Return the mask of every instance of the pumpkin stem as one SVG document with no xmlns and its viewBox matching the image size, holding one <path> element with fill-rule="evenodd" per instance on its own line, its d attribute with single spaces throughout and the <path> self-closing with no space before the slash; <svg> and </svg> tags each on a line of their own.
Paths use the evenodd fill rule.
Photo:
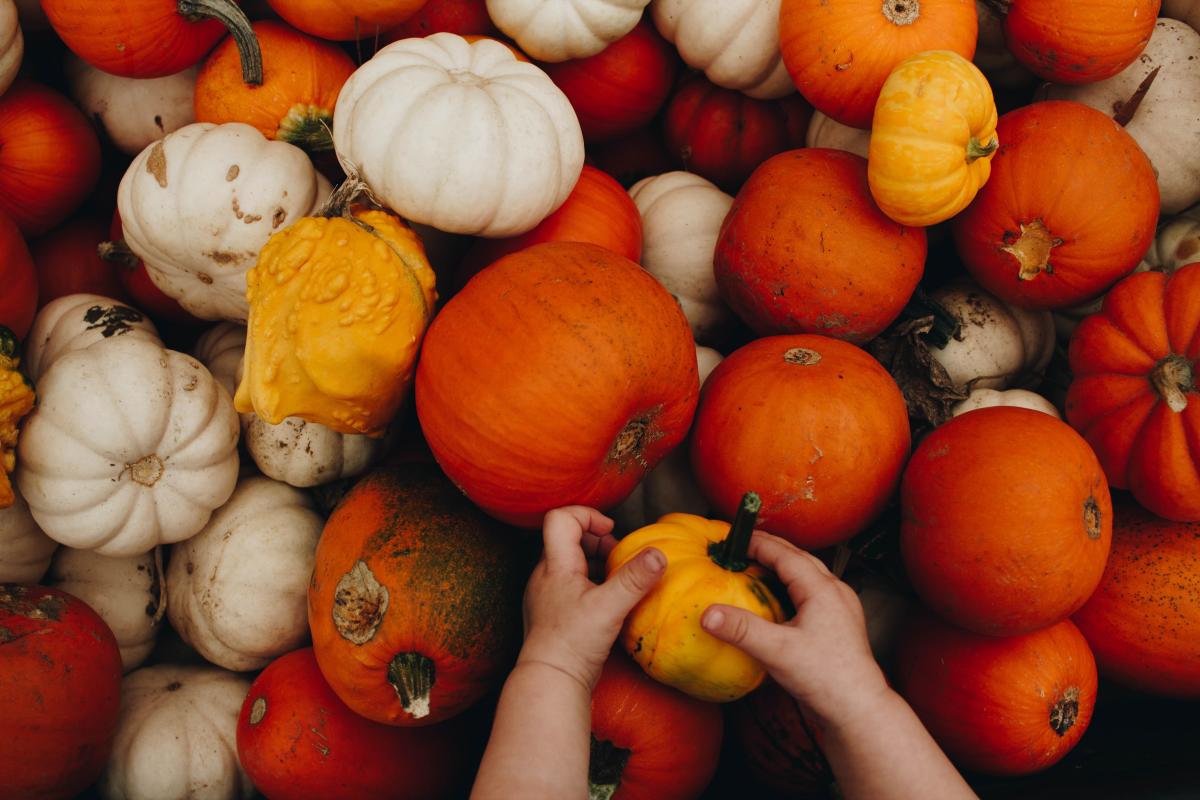
<svg viewBox="0 0 1200 800">
<path fill-rule="evenodd" d="M 618 747 L 610 741 L 597 739 L 594 734 L 590 736 L 589 781 L 589 800 L 610 800 L 620 785 L 621 777 L 631 755 L 631 750 Z"/>
<path fill-rule="evenodd" d="M 985 145 L 981 145 L 976 138 L 971 137 L 967 148 L 966 163 L 970 164 L 979 159 L 990 156 L 997 150 L 999 145 L 997 137 L 993 136 L 991 140 Z"/>
<path fill-rule="evenodd" d="M 324 205 L 314 216 L 329 218 L 341 217 L 353 221 L 357 219 L 351 214 L 351 208 L 354 203 L 363 201 L 376 207 L 382 207 L 370 188 L 362 178 L 359 170 L 349 163 L 341 162 L 341 165 L 347 176 L 332 193 Z M 369 230 L 373 230 L 364 224 Z"/>
<path fill-rule="evenodd" d="M 13 331 L 0 324 L 0 358 L 7 359 L 14 359 L 17 355 L 19 347 L 19 343 Z"/>
<path fill-rule="evenodd" d="M 433 661 L 425 656 L 414 652 L 398 653 L 388 665 L 387 677 L 397 694 L 403 709 L 415 719 L 422 719 L 430 714 L 430 696 L 435 680 L 435 666 Z"/>
<path fill-rule="evenodd" d="M 245 14 L 233 0 L 177 0 L 176 6 L 178 13 L 194 23 L 204 19 L 215 19 L 225 25 L 233 38 L 238 49 L 242 67 L 243 81 L 250 86 L 260 86 L 263 82 L 263 67 L 260 45 Z"/>
<path fill-rule="evenodd" d="M 1010 11 L 1013 0 L 983 0 L 983 5 L 987 7 L 995 16 L 1002 18 L 1006 16 Z"/>
<path fill-rule="evenodd" d="M 903 310 L 902 316 L 907 319 L 922 319 L 926 317 L 933 317 L 933 326 L 924 336 L 927 342 L 938 348 L 944 348 L 950 341 L 958 336 L 960 329 L 960 323 L 956 316 L 948 311 L 922 288 L 918 286 Z"/>
<path fill-rule="evenodd" d="M 1129 99 L 1117 105 L 1113 119 L 1122 127 L 1126 127 L 1133 118 L 1150 89 L 1161 69 L 1161 65 L 1150 72 L 1133 93 Z"/>
<path fill-rule="evenodd" d="M 1194 365 L 1186 358 L 1176 354 L 1171 354 L 1159 361 L 1149 375 L 1150 383 L 1172 412 L 1182 413 L 1188 406 L 1187 394 L 1197 391 Z"/>
<path fill-rule="evenodd" d="M 898 26 L 906 26 L 915 23 L 920 17 L 920 0 L 885 0 L 882 4 L 882 12 L 887 20 Z"/>
<path fill-rule="evenodd" d="M 1075 724 L 1078 716 L 1080 691 L 1077 687 L 1071 687 L 1064 691 L 1060 699 L 1050 708 L 1049 720 L 1052 730 L 1062 738 Z"/>
<path fill-rule="evenodd" d="M 101 242 L 97 247 L 97 255 L 106 262 L 113 262 L 130 269 L 135 268 L 140 260 L 123 240 L 107 242 Z"/>
<path fill-rule="evenodd" d="M 714 563 L 727 570 L 737 572 L 745 571 L 749 565 L 747 553 L 751 537 L 761 506 L 761 499 L 755 492 L 748 492 L 743 495 L 740 505 L 726 537 L 723 541 L 710 544 L 709 554 Z"/>
<path fill-rule="evenodd" d="M 332 119 L 332 113 L 328 110 L 309 104 L 296 104 L 289 110 L 287 115 L 281 122 L 276 134 L 276 138 L 299 147 L 311 153 L 327 151 L 333 148 L 332 134 L 329 126 Z"/>
<path fill-rule="evenodd" d="M 1016 259 L 1019 265 L 1018 280 L 1032 280 L 1043 272 L 1053 274 L 1053 267 L 1050 263 L 1050 256 L 1052 249 L 1064 243 L 1062 239 L 1053 236 L 1040 218 L 1028 224 L 1021 222 L 1019 236 L 1007 231 L 1004 236 L 1005 245 L 998 247 L 1000 251 L 1008 253 Z"/>
</svg>

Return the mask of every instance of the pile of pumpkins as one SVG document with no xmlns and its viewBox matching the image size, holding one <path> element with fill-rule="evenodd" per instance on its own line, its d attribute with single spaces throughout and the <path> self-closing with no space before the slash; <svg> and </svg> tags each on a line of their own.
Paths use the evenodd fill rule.
<svg viewBox="0 0 1200 800">
<path fill-rule="evenodd" d="M 1100 677 L 1150 693 L 1200 698 L 1200 82 L 1198 0 L 363 0 L 0 1 L 0 690 L 8 736 L 0 750 L 0 796 L 72 797 L 92 786 L 104 797 L 453 797 L 468 790 L 499 689 L 521 643 L 521 600 L 547 510 L 578 503 L 608 511 L 624 535 L 675 511 L 729 521 L 756 492 L 759 527 L 817 553 L 860 591 L 876 656 L 945 751 L 969 776 L 1031 774 L 1062 760 L 1089 727 Z M 815 730 L 792 699 L 752 667 L 721 697 L 697 690 L 695 674 L 647 674 L 628 634 L 615 649 L 593 697 L 592 797 L 699 798 L 719 770 L 741 770 L 763 794 L 825 797 L 833 781 Z M 896 550 L 894 570 L 869 546 L 883 538 Z M 787 603 L 768 597 L 759 613 L 783 619 Z"/>
</svg>

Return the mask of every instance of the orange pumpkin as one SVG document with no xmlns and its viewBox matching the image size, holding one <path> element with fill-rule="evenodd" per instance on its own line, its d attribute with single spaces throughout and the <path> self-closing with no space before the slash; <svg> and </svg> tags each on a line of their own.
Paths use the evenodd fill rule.
<svg viewBox="0 0 1200 800">
<path fill-rule="evenodd" d="M 1159 272 L 1138 273 L 1120 282 L 1106 296 L 1100 313 L 1085 319 L 1075 331 L 1069 349 L 1069 361 L 1074 378 L 1066 398 L 1067 421 L 1083 434 L 1096 452 L 1112 486 L 1130 489 L 1139 503 L 1157 515 L 1176 520 L 1200 522 L 1200 262 L 1183 267 L 1170 276 Z"/>
<path fill-rule="evenodd" d="M 1065 423 L 1039 411 L 1015 407 L 989 407 L 966 413 L 937 428 L 921 442 L 905 471 L 901 489 L 901 550 L 911 583 L 928 606 L 944 618 L 964 628 L 991 636 L 1011 636 L 1051 626 L 1079 609 L 1098 585 L 1111 544 L 1112 504 L 1102 469 L 1085 441 Z"/>
<path fill-rule="evenodd" d="M 1040 631 L 1007 638 L 991 638 L 957 629 L 925 613 L 913 618 L 899 639 L 895 685 L 948 756 L 963 768 L 994 775 L 1021 775 L 1040 771 L 1058 762 L 1079 742 L 1091 721 L 1097 690 L 1096 662 L 1084 637 L 1068 619 Z"/>
<path fill-rule="evenodd" d="M 374 471 L 358 482 L 329 517 L 319 542 L 308 597 L 308 613 L 314 651 L 322 674 L 342 702 L 359 715 L 380 723 L 407 726 L 431 725 L 459 714 L 501 682 L 514 659 L 520 640 L 522 591 L 532 565 L 515 532 L 503 528 L 477 510 L 430 462 L 413 461 Z"/>
<path fill-rule="evenodd" d="M 1159 0 L 1021 0 L 1009 4 L 1003 27 L 1008 48 L 1020 62 L 1044 80 L 1056 83 L 1081 84 L 1104 80 L 1119 73 L 1140 55 L 1150 40 L 1160 9 Z"/>
<path fill-rule="evenodd" d="M 39 293 L 39 282 L 35 264 L 23 238 L 15 223 L 4 214 L 0 212 L 0 285 L 3 289 L 0 293 L 0 326 L 10 329 L 18 339 L 24 339 L 31 326 L 38 307 Z"/>
<path fill-rule="evenodd" d="M 1000 145 L 991 162 L 992 175 L 970 206 L 951 222 L 956 246 L 963 263 L 981 286 L 1007 303 L 1027 308 L 1056 310 L 1094 299 L 1136 266 L 1153 241 L 1159 213 L 1159 192 L 1153 167 L 1134 139 L 1109 117 L 1082 104 L 1069 101 L 1044 101 L 1012 111 L 1000 118 L 996 131 Z"/>
<path fill-rule="evenodd" d="M 344 12 L 358 19 L 367 26 L 372 27 L 378 25 L 385 29 L 399 24 L 410 18 L 424 6 L 427 0 L 333 0 Z"/>
<path fill-rule="evenodd" d="M 369 24 L 357 18 L 334 0 L 267 0 L 272 10 L 290 25 L 303 32 L 322 39 L 341 41 L 361 39 L 373 41 L 375 37 L 381 34 L 383 27 L 376 24 Z"/>
<path fill-rule="evenodd" d="M 426 333 L 416 378 L 416 406 L 421 427 L 435 457 L 452 480 L 486 512 L 522 527 L 539 527 L 547 510 L 574 502 L 607 509 L 619 503 L 662 458 L 682 441 L 692 420 L 698 393 L 698 370 L 690 327 L 679 305 L 653 277 L 635 263 L 597 245 L 551 241 L 502 258 L 475 276 L 441 311 Z"/>
<path fill-rule="evenodd" d="M 127 302 L 126 292 L 118 276 L 115 264 L 100 257 L 97 251 L 99 244 L 108 240 L 108 226 L 96 219 L 81 215 L 30 243 L 30 251 L 37 271 L 38 309 L 61 296 L 78 293 L 91 293 Z"/>
<path fill-rule="evenodd" d="M 910 432 L 904 399 L 890 375 L 866 352 L 845 342 L 812 334 L 760 338 L 729 355 L 706 379 L 691 438 L 691 462 L 696 479 L 719 516 L 732 520 L 743 493 L 753 487 L 763 500 L 758 526 L 805 548 L 819 548 L 845 541 L 859 532 L 880 513 L 896 489 L 910 446 Z"/>
<path fill-rule="evenodd" d="M 927 252 L 925 229 L 906 227 L 887 218 L 874 203 L 869 191 L 866 159 L 843 151 L 810 148 L 781 153 L 762 164 L 740 191 L 721 228 L 714 257 L 714 274 L 723 299 L 758 334 L 816 333 L 862 344 L 883 331 L 903 310 L 922 275 Z"/>
<path fill-rule="evenodd" d="M 927 50 L 949 50 L 970 60 L 974 54 L 979 27 L 974 0 L 838 0 L 782 0 L 780 14 L 781 55 L 794 83 L 813 106 L 838 122 L 857 128 L 869 128 L 879 92 L 892 70 L 908 57 Z"/>
<path fill-rule="evenodd" d="M 730 737 L 734 743 L 741 763 L 754 780 L 782 798 L 825 800 L 830 796 L 834 780 L 830 767 L 820 748 L 816 726 L 809 722 L 794 697 L 769 678 L 756 690 L 730 706 Z"/>
<path fill-rule="evenodd" d="M 355 64 L 345 52 L 330 43 L 310 38 L 281 23 L 260 20 L 251 26 L 262 50 L 263 80 L 260 86 L 249 86 L 242 80 L 238 54 L 233 38 L 227 38 L 206 60 L 196 79 L 194 106 L 196 121 L 213 123 L 242 122 L 255 127 L 267 138 L 285 141 L 311 151 L 332 149 L 332 117 L 339 90 L 355 69 Z"/>
<path fill-rule="evenodd" d="M 384 44 L 406 38 L 423 37 L 439 32 L 449 32 L 461 35 L 475 34 L 495 37 L 501 34 L 493 24 L 487 11 L 485 0 L 428 0 L 419 11 L 400 25 L 386 32 L 380 39 Z"/>
</svg>

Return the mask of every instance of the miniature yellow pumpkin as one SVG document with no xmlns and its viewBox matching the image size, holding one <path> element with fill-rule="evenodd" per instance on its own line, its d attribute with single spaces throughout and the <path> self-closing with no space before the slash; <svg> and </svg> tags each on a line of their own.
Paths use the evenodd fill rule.
<svg viewBox="0 0 1200 800">
<path fill-rule="evenodd" d="M 950 218 L 967 206 L 990 176 L 991 158 L 1000 145 L 996 133 L 997 111 L 990 86 L 981 72 L 970 61 L 951 51 L 924 51 L 902 62 L 886 80 L 875 108 L 868 153 L 868 180 L 874 200 L 891 219 L 908 226 L 929 226 Z"/>
<path fill-rule="evenodd" d="M 247 296 L 250 306 L 243 376 L 234 400 L 238 412 L 253 412 L 273 425 L 291 416 L 322 424 L 341 432 L 381 436 L 411 387 L 420 341 L 431 317 L 436 297 L 435 278 L 418 237 L 398 218 L 382 211 L 364 210 L 350 216 L 306 217 L 271 238 L 261 252 L 256 267 L 247 273 Z"/>
<path fill-rule="evenodd" d="M 7 328 L 0 326 L 0 509 L 10 507 L 14 502 L 14 495 L 8 475 L 14 470 L 18 428 L 19 421 L 32 410 L 34 403 L 34 393 L 22 374 L 17 371 L 19 361 L 16 355 L 18 344 L 14 334 Z"/>
<path fill-rule="evenodd" d="M 620 637 L 623 647 L 651 677 L 699 699 L 712 702 L 734 701 L 756 688 L 766 675 L 762 665 L 743 651 L 708 634 L 699 623 L 707 606 L 718 603 L 744 608 L 774 623 L 784 620 L 781 606 L 767 584 L 768 570 L 747 560 L 747 550 L 761 501 L 755 493 L 746 494 L 732 524 L 683 513 L 666 514 L 658 522 L 632 532 L 617 545 L 607 558 L 606 571 L 609 576 L 647 547 L 654 546 L 666 556 L 668 567 L 659 582 L 627 618 Z"/>
</svg>

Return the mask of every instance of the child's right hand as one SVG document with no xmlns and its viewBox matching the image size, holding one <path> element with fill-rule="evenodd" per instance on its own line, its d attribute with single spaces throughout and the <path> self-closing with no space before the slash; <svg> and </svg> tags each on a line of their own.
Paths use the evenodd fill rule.
<svg viewBox="0 0 1200 800">
<path fill-rule="evenodd" d="M 869 709 L 889 691 L 884 675 L 874 659 L 868 642 L 863 609 L 854 590 L 834 576 L 818 558 L 773 535 L 755 530 L 749 549 L 749 557 L 774 571 L 786 587 L 797 612 L 787 623 L 775 624 L 743 609 L 720 604 L 709 606 L 700 621 L 705 630 L 717 638 L 737 646 L 760 661 L 776 681 L 795 698 L 823 729 L 856 713 L 858 708 Z"/>
</svg>

